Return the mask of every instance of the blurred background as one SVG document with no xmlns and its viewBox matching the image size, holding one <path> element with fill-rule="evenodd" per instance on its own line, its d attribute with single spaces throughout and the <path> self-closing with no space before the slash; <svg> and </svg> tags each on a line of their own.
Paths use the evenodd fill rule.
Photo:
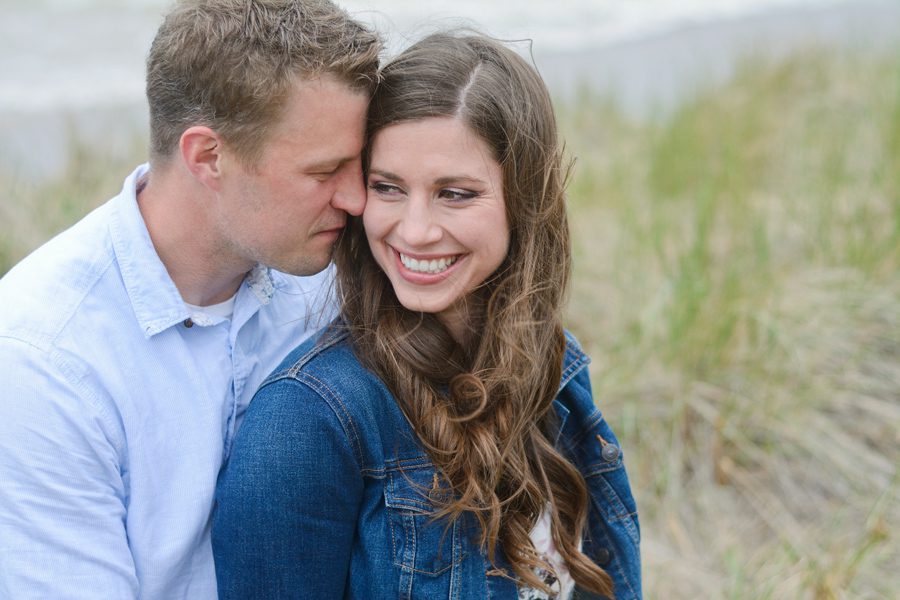
<svg viewBox="0 0 900 600">
<path fill-rule="evenodd" d="M 591 353 L 596 402 L 621 438 L 641 515 L 645 595 L 649 599 L 887 599 L 900 597 L 900 178 L 900 1 L 880 0 L 521 0 L 514 5 L 484 0 L 337 0 L 341 5 L 388 36 L 392 53 L 432 28 L 469 23 L 506 40 L 533 60 L 552 89 L 569 154 L 576 160 L 569 196 L 575 255 L 574 286 L 568 308 L 568 324 Z M 146 105 L 143 97 L 144 57 L 168 2 L 161 0 L 0 0 L 0 275 L 41 243 L 119 191 L 122 179 L 146 156 Z"/>
</svg>

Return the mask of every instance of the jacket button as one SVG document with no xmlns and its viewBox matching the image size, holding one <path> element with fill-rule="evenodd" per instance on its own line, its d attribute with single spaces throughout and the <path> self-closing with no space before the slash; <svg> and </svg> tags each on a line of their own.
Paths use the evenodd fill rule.
<svg viewBox="0 0 900 600">
<path fill-rule="evenodd" d="M 600 548 L 596 555 L 596 562 L 599 566 L 604 567 L 608 565 L 611 561 L 611 555 L 610 551 L 604 548 Z"/>
<path fill-rule="evenodd" d="M 437 473 L 436 472 L 433 476 L 432 488 L 428 492 L 428 497 L 431 502 L 438 505 L 447 503 L 449 499 L 449 491 L 441 486 Z"/>
<path fill-rule="evenodd" d="M 605 443 L 607 444 L 603 444 L 601 451 L 601 455 L 604 461 L 609 462 L 613 462 L 617 460 L 620 454 L 620 450 L 618 446 L 610 443 Z"/>
<path fill-rule="evenodd" d="M 604 461 L 608 462 L 612 462 L 619 458 L 621 450 L 617 445 L 610 443 L 599 434 L 595 435 L 601 446 L 601 456 Z"/>
<path fill-rule="evenodd" d="M 434 504 L 439 505 L 447 502 L 448 496 L 444 490 L 440 489 L 430 489 L 427 495 L 430 501 Z"/>
<path fill-rule="evenodd" d="M 193 323 L 192 319 L 188 318 L 183 323 L 184 327 L 189 328 L 193 327 L 194 323 Z"/>
</svg>

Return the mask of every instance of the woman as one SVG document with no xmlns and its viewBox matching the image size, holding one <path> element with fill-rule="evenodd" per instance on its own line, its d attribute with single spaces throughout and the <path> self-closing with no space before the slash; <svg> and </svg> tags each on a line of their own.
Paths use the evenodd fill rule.
<svg viewBox="0 0 900 600">
<path fill-rule="evenodd" d="M 616 439 L 592 402 L 586 356 L 562 328 L 560 314 L 571 265 L 563 191 L 565 177 L 552 107 L 543 81 L 523 59 L 493 40 L 476 35 L 435 34 L 418 43 L 387 64 L 370 109 L 366 172 L 369 199 L 362 220 L 351 221 L 335 252 L 342 316 L 317 339 L 296 349 L 255 395 L 220 483 L 213 538 L 221 598 L 640 598 L 639 528 L 635 508 Z"/>
</svg>

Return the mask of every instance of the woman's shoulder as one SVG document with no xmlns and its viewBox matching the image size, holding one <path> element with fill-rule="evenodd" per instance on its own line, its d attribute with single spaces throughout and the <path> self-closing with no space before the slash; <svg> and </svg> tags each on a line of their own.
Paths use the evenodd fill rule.
<svg viewBox="0 0 900 600">
<path fill-rule="evenodd" d="M 280 415 L 284 426 L 302 430 L 320 418 L 338 422 L 351 442 L 364 445 L 363 440 L 380 437 L 379 430 L 389 429 L 396 419 L 396 404 L 383 382 L 362 364 L 354 352 L 351 337 L 340 321 L 335 321 L 294 349 L 274 372 L 261 384 L 247 411 L 248 418 L 258 418 L 265 413 L 267 420 L 272 421 L 271 415 Z"/>
</svg>

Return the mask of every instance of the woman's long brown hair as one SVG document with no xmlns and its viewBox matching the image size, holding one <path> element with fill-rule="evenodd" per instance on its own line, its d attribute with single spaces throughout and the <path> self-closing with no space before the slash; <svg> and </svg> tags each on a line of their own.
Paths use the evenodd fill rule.
<svg viewBox="0 0 900 600">
<path fill-rule="evenodd" d="M 474 514 L 480 524 L 481 542 L 494 565 L 498 543 L 519 580 L 549 592 L 533 569 L 553 569 L 535 551 L 529 535 L 542 511 L 549 507 L 553 540 L 577 585 L 595 593 L 613 595 L 610 576 L 579 550 L 588 512 L 587 484 L 577 469 L 557 451 L 548 437 L 556 415 L 551 407 L 559 386 L 565 343 L 560 317 L 570 274 L 570 245 L 563 193 L 567 176 L 549 94 L 539 75 L 525 60 L 495 40 L 473 33 L 445 33 L 428 36 L 387 64 L 369 110 L 369 139 L 390 124 L 438 116 L 459 118 L 489 145 L 501 167 L 510 240 L 508 254 L 501 266 L 467 301 L 471 320 L 466 344 L 457 343 L 434 315 L 408 311 L 400 305 L 390 283 L 371 255 L 359 218 L 352 219 L 335 252 L 343 314 L 360 360 L 384 380 L 453 493 L 437 512 L 454 519 L 466 512 Z"/>
</svg>

